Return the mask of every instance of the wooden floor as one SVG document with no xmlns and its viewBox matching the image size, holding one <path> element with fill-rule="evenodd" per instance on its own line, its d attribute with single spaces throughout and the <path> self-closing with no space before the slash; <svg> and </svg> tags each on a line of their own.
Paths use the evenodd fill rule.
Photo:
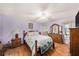
<svg viewBox="0 0 79 59">
<path fill-rule="evenodd" d="M 43 55 L 46 56 L 69 56 L 69 49 L 68 45 L 55 43 L 55 49 L 53 50 L 54 49 L 50 49 Z M 31 56 L 31 51 L 25 46 L 27 45 L 23 45 L 21 46 L 16 48 L 10 49 L 9 49 L 5 52 L 5 56 Z"/>
</svg>

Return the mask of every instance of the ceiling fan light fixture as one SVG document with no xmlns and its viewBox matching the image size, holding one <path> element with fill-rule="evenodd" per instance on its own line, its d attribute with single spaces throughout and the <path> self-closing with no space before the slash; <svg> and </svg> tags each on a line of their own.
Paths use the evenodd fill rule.
<svg viewBox="0 0 79 59">
<path fill-rule="evenodd" d="M 39 17 L 43 19 L 47 18 L 48 16 L 49 18 L 49 13 L 44 11 L 45 12 L 40 12 L 36 15 Z"/>
</svg>

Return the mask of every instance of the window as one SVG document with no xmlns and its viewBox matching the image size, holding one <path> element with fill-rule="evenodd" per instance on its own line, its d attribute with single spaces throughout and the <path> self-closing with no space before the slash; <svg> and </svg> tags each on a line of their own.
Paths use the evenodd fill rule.
<svg viewBox="0 0 79 59">
<path fill-rule="evenodd" d="M 65 25 L 65 34 L 68 35 L 69 35 L 69 24 Z"/>
<path fill-rule="evenodd" d="M 65 36 L 68 37 L 69 37 L 70 33 L 69 28 L 70 28 L 70 24 L 65 24 L 64 26 Z"/>
</svg>

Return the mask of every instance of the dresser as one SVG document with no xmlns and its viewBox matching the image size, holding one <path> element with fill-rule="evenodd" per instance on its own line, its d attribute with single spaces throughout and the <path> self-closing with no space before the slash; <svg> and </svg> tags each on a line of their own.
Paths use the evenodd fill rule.
<svg viewBox="0 0 79 59">
<path fill-rule="evenodd" d="M 73 56 L 79 56 L 79 28 L 70 28 L 70 54 Z"/>
<path fill-rule="evenodd" d="M 15 38 L 12 38 L 11 43 L 12 46 L 10 47 L 14 48 L 17 47 L 21 45 L 21 38 L 18 37 L 18 34 L 15 34 Z"/>
<path fill-rule="evenodd" d="M 62 35 L 58 34 L 54 34 L 53 32 L 53 34 L 51 33 L 47 34 L 52 38 L 54 42 L 59 43 L 63 43 Z"/>
</svg>

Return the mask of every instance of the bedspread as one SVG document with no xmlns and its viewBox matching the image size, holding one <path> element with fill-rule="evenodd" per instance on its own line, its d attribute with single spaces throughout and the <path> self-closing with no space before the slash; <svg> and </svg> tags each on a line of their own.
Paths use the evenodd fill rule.
<svg viewBox="0 0 79 59">
<path fill-rule="evenodd" d="M 51 37 L 42 35 L 26 35 L 25 40 L 28 45 L 30 48 L 32 52 L 32 55 L 35 55 L 35 40 L 37 40 L 37 48 L 39 48 L 40 46 L 41 54 L 43 54 L 53 45 L 53 41 Z"/>
</svg>

